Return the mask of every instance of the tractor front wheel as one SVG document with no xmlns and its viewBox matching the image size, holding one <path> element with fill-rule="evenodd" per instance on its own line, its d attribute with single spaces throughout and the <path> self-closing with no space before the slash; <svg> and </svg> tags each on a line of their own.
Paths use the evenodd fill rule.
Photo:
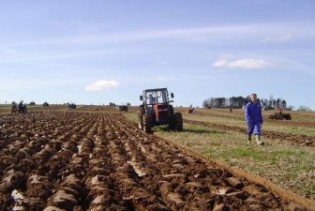
<svg viewBox="0 0 315 211">
<path fill-rule="evenodd" d="M 182 114 L 178 112 L 176 112 L 174 116 L 175 121 L 174 130 L 177 131 L 183 131 L 183 121 Z"/>
</svg>

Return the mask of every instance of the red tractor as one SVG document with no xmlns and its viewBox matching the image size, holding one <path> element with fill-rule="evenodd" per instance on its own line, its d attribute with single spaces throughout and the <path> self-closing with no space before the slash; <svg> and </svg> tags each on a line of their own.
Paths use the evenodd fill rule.
<svg viewBox="0 0 315 211">
<path fill-rule="evenodd" d="M 183 131 L 183 123 L 182 114 L 179 112 L 174 112 L 173 106 L 170 103 L 174 101 L 169 100 L 169 94 L 167 88 L 157 88 L 155 89 L 147 89 L 143 91 L 143 95 L 139 96 L 142 103 L 139 107 L 138 114 L 138 122 L 139 128 L 148 133 L 150 133 L 152 127 L 159 125 L 168 125 L 170 129 L 177 131 Z M 174 99 L 174 94 L 170 92 L 170 97 Z"/>
</svg>

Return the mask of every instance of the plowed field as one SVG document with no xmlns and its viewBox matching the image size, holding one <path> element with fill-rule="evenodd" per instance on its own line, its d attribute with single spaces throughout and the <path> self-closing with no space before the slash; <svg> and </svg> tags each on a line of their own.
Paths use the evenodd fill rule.
<svg viewBox="0 0 315 211">
<path fill-rule="evenodd" d="M 154 211 L 163 210 L 287 210 L 306 210 L 311 209 L 291 201 L 259 184 L 242 177 L 234 175 L 229 171 L 194 156 L 158 137 L 144 133 L 118 113 L 86 113 L 64 112 L 47 112 L 22 115 L 1 115 L 0 138 L 0 210 L 77 210 L 150 210 Z"/>
</svg>

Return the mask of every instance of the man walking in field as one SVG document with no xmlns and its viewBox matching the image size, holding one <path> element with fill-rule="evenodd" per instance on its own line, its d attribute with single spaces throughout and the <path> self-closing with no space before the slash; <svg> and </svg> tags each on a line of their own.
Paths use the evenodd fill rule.
<svg viewBox="0 0 315 211">
<path fill-rule="evenodd" d="M 253 132 L 254 134 L 256 139 L 256 143 L 259 145 L 263 145 L 264 143 L 261 139 L 260 134 L 261 136 L 261 125 L 263 124 L 263 120 L 261 110 L 261 106 L 259 102 L 257 102 L 257 96 L 254 92 L 252 95 L 251 93 L 250 99 L 251 101 L 246 104 L 245 109 L 245 119 L 247 123 L 247 132 L 248 138 L 247 143 L 251 143 L 251 139 Z"/>
</svg>

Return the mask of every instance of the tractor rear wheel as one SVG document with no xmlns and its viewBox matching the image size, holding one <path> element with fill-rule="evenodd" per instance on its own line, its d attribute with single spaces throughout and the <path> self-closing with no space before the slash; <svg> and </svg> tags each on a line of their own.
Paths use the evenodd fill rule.
<svg viewBox="0 0 315 211">
<path fill-rule="evenodd" d="M 143 115 L 142 118 L 143 128 L 142 128 L 144 132 L 149 133 L 151 133 L 151 124 L 149 116 L 145 115 Z"/>
<path fill-rule="evenodd" d="M 174 128 L 175 131 L 183 131 L 183 121 L 182 114 L 180 112 L 176 112 L 174 116 L 175 121 Z"/>
<path fill-rule="evenodd" d="M 138 114 L 138 125 L 139 129 L 143 130 L 143 119 L 141 114 Z"/>
<path fill-rule="evenodd" d="M 143 121 L 143 117 L 145 113 L 145 111 L 143 106 L 139 106 L 138 113 L 138 125 L 139 129 L 143 130 L 143 125 L 144 125 Z"/>
</svg>

